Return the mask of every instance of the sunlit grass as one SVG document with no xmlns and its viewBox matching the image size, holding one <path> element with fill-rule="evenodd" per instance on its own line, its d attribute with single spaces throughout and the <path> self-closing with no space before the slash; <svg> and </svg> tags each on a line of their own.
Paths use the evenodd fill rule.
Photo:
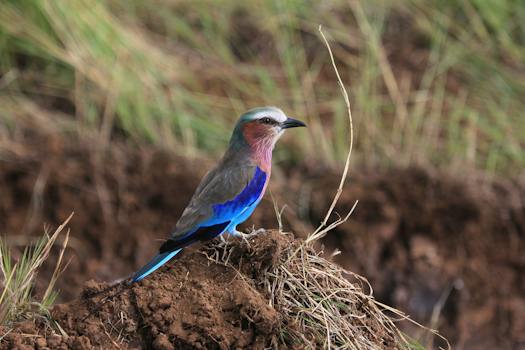
<svg viewBox="0 0 525 350">
<path fill-rule="evenodd" d="M 298 142 L 292 155 L 279 147 L 277 157 L 306 156 L 333 166 L 341 166 L 347 139 L 345 109 L 340 100 L 329 68 L 327 55 L 317 34 L 317 25 L 322 24 L 330 38 L 345 81 L 352 87 L 352 100 L 355 112 L 357 161 L 373 164 L 431 164 L 456 167 L 470 166 L 502 173 L 517 173 L 525 164 L 523 111 L 525 107 L 525 5 L 518 1 L 437 1 L 409 0 L 386 3 L 347 1 L 316 2 L 256 0 L 242 3 L 235 1 L 140 1 L 33 0 L 0 3 L 0 90 L 4 96 L 55 102 L 47 104 L 73 115 L 83 127 L 96 128 L 107 138 L 113 126 L 138 140 L 146 140 L 180 152 L 203 150 L 209 153 L 220 153 L 228 139 L 232 123 L 244 110 L 257 105 L 278 105 L 290 114 L 307 121 L 310 129 L 285 142 Z M 12 103 L 25 103 L 25 99 L 11 99 Z M 410 50 L 399 53 L 407 44 Z"/>
</svg>

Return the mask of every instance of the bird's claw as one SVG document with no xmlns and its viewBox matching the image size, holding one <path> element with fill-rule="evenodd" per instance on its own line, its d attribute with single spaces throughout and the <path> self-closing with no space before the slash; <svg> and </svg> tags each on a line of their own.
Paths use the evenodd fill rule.
<svg viewBox="0 0 525 350">
<path fill-rule="evenodd" d="M 260 229 L 253 230 L 247 235 L 252 236 L 253 236 L 265 233 L 266 231 L 266 229 L 262 228 L 258 228 Z"/>
<path fill-rule="evenodd" d="M 235 230 L 232 233 L 233 236 L 239 237 L 243 239 L 246 243 L 249 243 L 249 239 L 256 235 L 265 231 L 264 229 L 260 229 L 256 230 L 253 230 L 253 231 L 249 233 L 245 233 Z"/>
</svg>

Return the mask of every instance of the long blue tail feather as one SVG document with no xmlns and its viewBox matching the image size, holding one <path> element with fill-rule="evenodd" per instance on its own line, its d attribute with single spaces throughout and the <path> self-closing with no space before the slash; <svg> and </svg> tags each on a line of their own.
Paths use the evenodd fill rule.
<svg viewBox="0 0 525 350">
<path fill-rule="evenodd" d="M 176 249 L 176 250 L 159 254 L 156 256 L 147 264 L 134 274 L 132 279 L 132 283 L 137 282 L 141 280 L 159 268 L 167 262 L 183 249 Z"/>
</svg>

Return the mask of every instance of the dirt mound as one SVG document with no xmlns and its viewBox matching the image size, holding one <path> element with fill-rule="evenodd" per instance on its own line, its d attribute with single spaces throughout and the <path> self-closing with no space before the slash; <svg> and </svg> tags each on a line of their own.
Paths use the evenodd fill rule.
<svg viewBox="0 0 525 350">
<path fill-rule="evenodd" d="M 301 349 L 304 343 L 292 343 L 289 335 L 295 326 L 293 320 L 273 298 L 274 291 L 266 289 L 266 279 L 291 256 L 285 253 L 295 249 L 301 244 L 290 236 L 275 231 L 260 234 L 248 243 L 238 239 L 217 249 L 217 242 L 210 242 L 201 251 L 183 252 L 177 259 L 146 279 L 130 286 L 123 284 L 110 288 L 105 284 L 90 282 L 78 301 L 54 307 L 51 313 L 53 318 L 61 327 L 62 336 L 43 322 L 26 322 L 7 335 L 4 340 L 4 348 L 43 347 L 70 349 L 90 349 L 94 348 L 113 349 L 125 348 L 158 349 L 219 349 L 242 348 L 257 349 L 290 347 Z M 348 300 L 346 314 L 352 313 L 350 320 L 357 325 L 356 338 L 365 338 L 372 349 L 398 349 L 399 338 L 376 319 L 377 315 L 370 313 L 364 304 L 358 307 L 363 311 L 356 311 Z M 325 336 L 313 343 L 323 345 Z M 304 330 L 303 337 L 309 338 L 308 330 Z M 295 261 L 301 261 L 304 257 L 296 256 Z M 303 301 L 298 298 L 294 301 L 302 305 Z M 356 295 L 363 294 L 357 286 Z M 314 282 L 322 284 L 322 279 Z"/>
<path fill-rule="evenodd" d="M 80 299 L 69 304 L 57 305 L 52 311 L 52 316 L 69 336 L 51 336 L 36 325 L 30 334 L 42 334 L 49 346 L 56 347 L 62 344 L 71 349 L 96 347 L 105 349 L 116 348 L 148 348 L 165 349 L 198 348 L 202 349 L 221 348 L 262 348 L 276 340 L 279 318 L 278 313 L 268 305 L 266 298 L 250 282 L 251 278 L 221 264 L 214 263 L 201 252 L 184 252 L 171 264 L 140 283 L 106 290 L 109 286 L 103 283 L 89 282 Z M 270 239 L 260 238 L 256 249 L 270 255 L 256 256 L 249 261 L 262 267 L 272 263 L 272 255 L 276 253 L 284 241 L 277 235 Z M 38 338 L 23 337 L 15 332 L 6 339 L 9 346 L 21 344 L 36 345 Z M 29 331 L 27 324 L 23 331 Z"/>
</svg>

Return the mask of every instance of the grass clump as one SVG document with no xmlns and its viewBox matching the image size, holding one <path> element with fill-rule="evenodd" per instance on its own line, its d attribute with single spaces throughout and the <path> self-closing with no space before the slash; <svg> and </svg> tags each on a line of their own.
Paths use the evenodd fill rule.
<svg viewBox="0 0 525 350">
<path fill-rule="evenodd" d="M 57 294 L 54 288 L 56 282 L 60 274 L 64 271 L 65 267 L 62 263 L 63 255 L 67 245 L 69 236 L 69 231 L 66 232 L 54 271 L 41 298 L 36 300 L 33 295 L 33 289 L 37 275 L 39 269 L 48 258 L 52 248 L 56 243 L 58 237 L 71 218 L 71 216 L 51 234 L 45 233 L 42 237 L 37 240 L 34 245 L 26 247 L 21 257 L 17 262 L 13 262 L 10 251 L 6 241 L 2 238 L 0 241 L 0 271 L 2 275 L 2 289 L 0 293 L 0 325 L 9 326 L 15 322 L 24 319 L 31 319 L 43 315 L 47 315 L 49 309 L 56 299 Z"/>
<path fill-rule="evenodd" d="M 285 343 L 306 344 L 307 348 L 366 349 L 393 349 L 408 348 L 408 343 L 391 319 L 383 312 L 381 304 L 375 301 L 371 293 L 366 293 L 360 284 L 351 282 L 347 277 L 354 275 L 325 259 L 310 246 L 302 245 L 298 246 L 291 246 L 283 257 L 282 263 L 268 273 L 265 286 L 271 293 L 271 304 L 287 316 L 283 324 L 287 329 Z M 357 276 L 361 282 L 369 283 L 362 278 Z"/>
<path fill-rule="evenodd" d="M 315 240 L 294 239 L 292 235 L 278 231 L 266 231 L 244 241 L 228 241 L 208 245 L 205 253 L 208 259 L 238 271 L 241 278 L 249 279 L 250 283 L 268 299 L 268 304 L 280 315 L 276 339 L 272 340 L 272 348 L 338 349 L 365 350 L 402 349 L 419 349 L 423 348 L 417 341 L 404 334 L 398 327 L 399 321 L 408 321 L 420 326 L 402 312 L 377 301 L 374 297 L 371 286 L 365 278 L 344 269 L 323 257 L 323 252 L 315 248 Z M 251 264 L 238 256 L 253 255 L 257 263 Z M 437 332 L 421 326 L 433 335 L 441 337 Z M 272 253 L 270 258 L 268 254 L 269 249 Z M 257 272 L 253 272 L 254 265 Z"/>
</svg>

